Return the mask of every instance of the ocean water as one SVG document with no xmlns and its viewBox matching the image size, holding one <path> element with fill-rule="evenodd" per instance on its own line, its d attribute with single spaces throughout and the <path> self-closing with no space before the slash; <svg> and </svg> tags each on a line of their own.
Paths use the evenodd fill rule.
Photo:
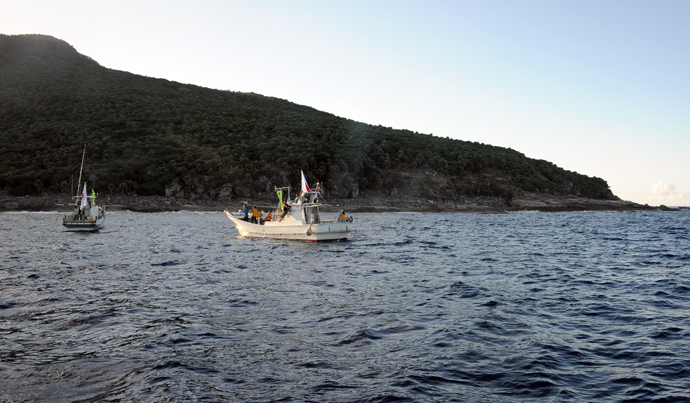
<svg viewBox="0 0 690 403">
<path fill-rule="evenodd" d="M 222 212 L 154 213 L 110 212 L 102 230 L 93 234 L 67 233 L 60 228 L 61 213 L 1 213 L 0 221 L 0 402 L 255 402 L 262 401 L 357 402 L 690 401 L 690 212 L 606 212 L 478 214 L 428 214 L 416 213 L 354 214 L 356 229 L 346 242 L 312 243 L 241 238 Z"/>
</svg>

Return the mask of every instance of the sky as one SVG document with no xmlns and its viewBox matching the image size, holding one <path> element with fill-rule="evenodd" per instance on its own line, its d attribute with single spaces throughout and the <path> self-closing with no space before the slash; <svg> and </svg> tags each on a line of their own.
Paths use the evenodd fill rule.
<svg viewBox="0 0 690 403">
<path fill-rule="evenodd" d="M 361 122 L 511 148 L 533 158 L 546 160 L 568 170 L 605 179 L 619 198 L 649 205 L 690 206 L 690 0 L 643 1 L 635 0 L 520 1 L 344 0 L 237 1 L 227 0 L 126 0 L 110 1 L 0 0 L 0 34 L 47 34 L 63 40 L 104 67 L 216 89 L 256 93 L 276 97 Z"/>
</svg>

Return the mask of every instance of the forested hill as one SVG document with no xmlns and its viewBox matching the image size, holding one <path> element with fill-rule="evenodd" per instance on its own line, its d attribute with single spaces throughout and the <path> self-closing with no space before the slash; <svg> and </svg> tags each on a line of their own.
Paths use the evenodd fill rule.
<svg viewBox="0 0 690 403">
<path fill-rule="evenodd" d="M 327 195 L 340 198 L 382 195 L 451 199 L 463 196 L 496 196 L 509 198 L 518 190 L 557 192 L 603 199 L 615 199 L 605 181 L 561 169 L 548 161 L 530 159 L 515 150 L 361 123 L 279 99 L 254 94 L 215 90 L 108 69 L 78 52 L 64 41 L 41 35 L 0 36 L 0 190 L 16 195 L 75 191 L 83 148 L 86 143 L 85 180 L 101 194 L 165 195 L 181 197 L 223 198 L 268 196 L 276 185 L 299 186 L 299 173 L 302 169 L 310 182 L 323 181 Z"/>
</svg>

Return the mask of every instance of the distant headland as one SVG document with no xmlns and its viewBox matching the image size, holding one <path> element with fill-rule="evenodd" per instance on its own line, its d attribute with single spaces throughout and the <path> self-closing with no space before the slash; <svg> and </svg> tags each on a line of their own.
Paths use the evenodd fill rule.
<svg viewBox="0 0 690 403">
<path fill-rule="evenodd" d="M 362 123 L 283 100 L 255 94 L 216 90 L 132 74 L 103 67 L 62 40 L 42 35 L 0 35 L 0 178 L 0 210 L 43 209 L 69 202 L 69 195 L 76 193 L 83 145 L 87 145 L 83 179 L 102 199 L 110 199 L 111 206 L 149 212 L 189 208 L 212 209 L 235 205 L 244 200 L 271 202 L 275 186 L 298 186 L 301 169 L 310 183 L 320 183 L 329 202 L 357 211 L 503 211 L 530 209 L 551 211 L 652 209 L 616 198 L 605 180 L 565 170 L 547 161 L 532 159 L 511 149 Z"/>
</svg>

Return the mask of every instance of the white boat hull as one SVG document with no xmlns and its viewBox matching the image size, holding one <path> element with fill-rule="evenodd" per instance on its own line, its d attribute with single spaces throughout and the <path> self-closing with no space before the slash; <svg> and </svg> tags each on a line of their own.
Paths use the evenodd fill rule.
<svg viewBox="0 0 690 403">
<path fill-rule="evenodd" d="M 329 222 L 317 224 L 305 224 L 290 222 L 285 223 L 276 221 L 269 221 L 262 225 L 251 223 L 234 216 L 226 210 L 225 212 L 228 217 L 235 225 L 240 235 L 244 237 L 250 237 L 280 239 L 308 241 L 326 241 L 343 240 L 347 239 L 352 224 L 345 222 Z"/>
<path fill-rule="evenodd" d="M 66 228 L 67 231 L 74 232 L 84 231 L 88 232 L 92 232 L 98 230 L 102 225 L 105 219 L 104 215 L 94 220 L 81 220 L 63 219 L 62 225 Z"/>
</svg>

